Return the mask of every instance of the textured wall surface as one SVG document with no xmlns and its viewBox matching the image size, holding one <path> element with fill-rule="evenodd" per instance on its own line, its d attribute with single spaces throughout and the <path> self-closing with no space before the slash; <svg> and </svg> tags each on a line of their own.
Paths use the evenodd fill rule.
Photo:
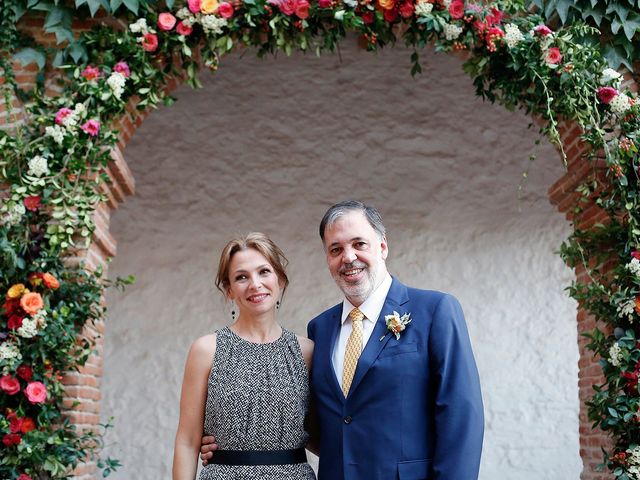
<svg viewBox="0 0 640 480">
<path fill-rule="evenodd" d="M 137 180 L 137 195 L 114 214 L 112 232 L 120 244 L 109 275 L 135 274 L 139 280 L 124 293 L 110 292 L 106 340 L 103 417 L 116 416 L 116 428 L 108 435 L 109 452 L 125 463 L 115 479 L 169 478 L 184 360 L 192 340 L 229 322 L 229 310 L 211 284 L 220 249 L 232 235 L 258 229 L 271 235 L 289 256 L 291 285 L 278 318 L 284 326 L 302 334 L 309 318 L 341 299 L 326 269 L 316 225 L 330 203 L 353 196 L 366 200 L 380 208 L 389 232 L 389 270 L 411 286 L 449 291 L 459 297 L 466 314 L 482 382 L 487 426 L 480 479 L 577 480 L 582 467 L 578 449 L 576 305 L 562 292 L 573 276 L 554 253 L 569 231 L 569 226 L 547 201 L 546 190 L 564 171 L 557 152 L 545 142 L 535 147 L 536 132 L 526 128 L 531 119 L 479 100 L 456 58 L 424 52 L 422 76 L 412 79 L 409 74 L 409 51 L 399 47 L 374 55 L 357 49 L 353 40 L 344 44 L 340 56 L 255 59 L 251 51 L 224 58 L 216 76 L 203 74 L 204 90 L 178 89 L 178 104 L 154 113 L 141 127 L 125 154 Z M 532 164 L 527 157 L 534 151 L 539 157 Z M 517 189 L 526 170 L 529 178 Z"/>
</svg>

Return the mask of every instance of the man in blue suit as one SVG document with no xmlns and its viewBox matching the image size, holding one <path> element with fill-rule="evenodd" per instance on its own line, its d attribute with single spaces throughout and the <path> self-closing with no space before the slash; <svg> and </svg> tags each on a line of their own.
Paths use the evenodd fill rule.
<svg viewBox="0 0 640 480">
<path fill-rule="evenodd" d="M 478 375 L 461 307 L 455 298 L 444 293 L 409 288 L 388 274 L 385 263 L 388 253 L 385 229 L 378 211 L 360 202 L 348 201 L 332 206 L 321 221 L 320 230 L 330 272 L 344 295 L 343 301 L 312 320 L 308 326 L 308 335 L 315 343 L 311 378 L 319 431 L 319 480 L 474 480 L 478 477 L 483 435 L 483 408 Z M 350 338 L 355 333 L 361 350 L 353 374 L 348 373 Z M 360 320 L 351 313 L 355 308 L 359 311 Z"/>
<path fill-rule="evenodd" d="M 407 287 L 388 273 L 385 262 L 388 252 L 385 229 L 377 210 L 358 201 L 346 201 L 335 205 L 328 210 L 319 226 L 330 273 L 345 296 L 342 302 L 313 319 L 308 326 L 308 336 L 315 342 L 311 380 L 318 432 L 317 445 L 320 457 L 319 480 L 477 480 L 484 428 L 482 400 L 478 375 L 461 307 L 455 298 L 443 293 Z M 210 458 L 209 447 L 204 445 L 202 459 Z"/>
</svg>

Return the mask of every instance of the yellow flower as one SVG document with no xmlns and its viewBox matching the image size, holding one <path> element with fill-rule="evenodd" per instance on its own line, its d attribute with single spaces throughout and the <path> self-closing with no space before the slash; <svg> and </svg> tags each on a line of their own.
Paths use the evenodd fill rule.
<svg viewBox="0 0 640 480">
<path fill-rule="evenodd" d="M 9 290 L 8 289 L 7 296 L 12 299 L 19 298 L 23 293 L 25 289 L 25 285 L 21 283 L 13 285 Z"/>
<path fill-rule="evenodd" d="M 218 7 L 218 1 L 216 0 L 202 0 L 201 5 L 201 12 L 205 14 L 213 14 L 217 11 Z"/>
</svg>

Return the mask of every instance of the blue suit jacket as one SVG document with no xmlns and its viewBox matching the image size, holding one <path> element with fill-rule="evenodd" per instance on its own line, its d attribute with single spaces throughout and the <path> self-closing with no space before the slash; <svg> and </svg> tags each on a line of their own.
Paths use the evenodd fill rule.
<svg viewBox="0 0 640 480">
<path fill-rule="evenodd" d="M 342 304 L 337 305 L 312 320 L 308 326 L 308 335 L 315 343 L 311 379 L 319 433 L 320 457 L 319 480 L 477 480 L 484 428 L 482 400 L 478 375 L 461 307 L 454 297 L 440 292 L 419 290 L 407 287 L 394 278 L 379 318 L 358 362 L 349 396 L 344 398 L 332 365 L 332 354 L 340 327 Z M 394 312 L 411 314 L 412 321 L 398 339 L 387 331 L 384 316 Z"/>
</svg>

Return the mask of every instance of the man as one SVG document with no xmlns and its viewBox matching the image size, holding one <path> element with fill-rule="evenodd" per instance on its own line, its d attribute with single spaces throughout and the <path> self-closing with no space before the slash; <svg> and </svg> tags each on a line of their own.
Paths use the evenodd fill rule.
<svg viewBox="0 0 640 480">
<path fill-rule="evenodd" d="M 346 201 L 330 207 L 322 220 L 320 230 L 330 272 L 344 295 L 344 301 L 315 318 L 308 324 L 308 335 L 315 343 L 311 381 L 319 431 L 319 480 L 477 480 L 483 437 L 483 409 L 478 375 L 461 307 L 452 296 L 434 291 L 426 291 L 407 287 L 388 274 L 385 263 L 388 253 L 385 229 L 376 209 L 356 201 Z M 202 459 L 210 458 L 209 447 L 204 445 Z"/>
</svg>

